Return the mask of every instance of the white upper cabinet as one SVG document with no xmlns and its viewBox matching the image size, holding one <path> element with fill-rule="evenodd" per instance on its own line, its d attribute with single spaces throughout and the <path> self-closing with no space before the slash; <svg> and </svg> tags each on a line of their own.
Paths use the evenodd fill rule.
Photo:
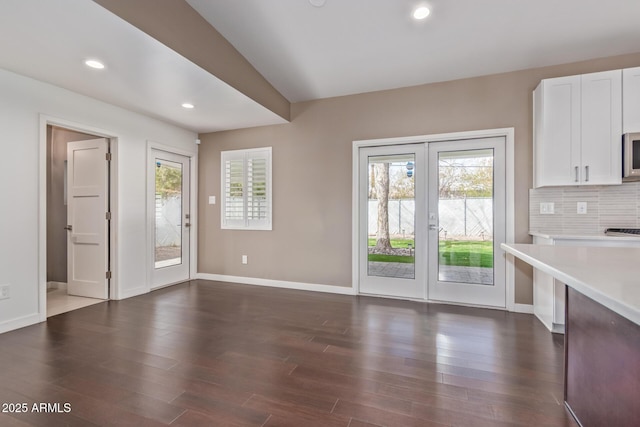
<svg viewBox="0 0 640 427">
<path fill-rule="evenodd" d="M 581 179 L 583 184 L 597 185 L 602 184 L 622 184 L 622 74 L 621 69 L 605 72 L 582 75 L 582 109 L 581 132 L 582 145 L 581 160 Z"/>
<path fill-rule="evenodd" d="M 623 70 L 623 133 L 636 132 L 640 132 L 640 67 Z"/>
<path fill-rule="evenodd" d="M 534 187 L 581 185 L 604 185 L 621 184 L 622 89 L 622 70 L 611 71 L 543 80 L 534 92 Z"/>
<path fill-rule="evenodd" d="M 580 101 L 581 95 L 580 84 L 581 80 L 580 76 L 565 77 L 543 80 L 534 92 L 534 187 L 539 187 L 551 185 L 576 185 L 574 165 L 580 164 Z"/>
</svg>

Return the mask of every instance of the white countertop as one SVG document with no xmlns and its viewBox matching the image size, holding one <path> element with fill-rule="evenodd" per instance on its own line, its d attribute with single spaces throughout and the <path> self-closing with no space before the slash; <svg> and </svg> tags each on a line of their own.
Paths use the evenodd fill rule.
<svg viewBox="0 0 640 427">
<path fill-rule="evenodd" d="M 559 233 L 550 233 L 539 231 L 530 231 L 529 235 L 548 239 L 552 239 L 579 240 L 592 240 L 599 241 L 597 240 L 610 241 L 640 241 L 640 236 L 610 236 L 603 233 L 599 234 L 581 234 Z"/>
<path fill-rule="evenodd" d="M 606 307 L 635 323 L 640 325 L 640 248 L 557 246 L 553 245 L 507 244 L 502 243 L 500 248 L 557 279 Z"/>
</svg>

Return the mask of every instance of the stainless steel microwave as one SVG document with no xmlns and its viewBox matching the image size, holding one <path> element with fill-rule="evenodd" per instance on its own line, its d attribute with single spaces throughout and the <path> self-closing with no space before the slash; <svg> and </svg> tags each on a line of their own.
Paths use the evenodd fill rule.
<svg viewBox="0 0 640 427">
<path fill-rule="evenodd" d="M 640 132 L 635 133 L 628 133 L 623 135 L 623 181 L 636 181 L 640 180 Z"/>
</svg>

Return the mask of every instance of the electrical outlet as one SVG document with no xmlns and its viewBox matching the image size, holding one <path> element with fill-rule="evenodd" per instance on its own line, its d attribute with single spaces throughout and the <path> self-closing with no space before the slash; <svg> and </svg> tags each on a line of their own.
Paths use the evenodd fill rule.
<svg viewBox="0 0 640 427">
<path fill-rule="evenodd" d="M 544 214 L 545 215 L 550 214 L 554 214 L 554 203 L 552 202 L 542 202 L 544 203 L 540 203 L 540 214 Z"/>
<path fill-rule="evenodd" d="M 247 255 L 242 255 L 242 264 L 248 264 L 248 259 Z"/>
<path fill-rule="evenodd" d="M 577 214 L 587 214 L 587 202 L 577 202 L 577 211 L 576 209 Z"/>
<path fill-rule="evenodd" d="M 10 297 L 10 286 L 8 285 L 4 285 L 0 286 L 0 300 L 5 299 L 9 299 Z"/>
</svg>

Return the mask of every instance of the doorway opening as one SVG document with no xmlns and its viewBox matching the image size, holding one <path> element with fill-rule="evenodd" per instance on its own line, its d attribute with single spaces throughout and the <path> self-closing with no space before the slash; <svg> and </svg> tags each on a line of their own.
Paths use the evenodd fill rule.
<svg viewBox="0 0 640 427">
<path fill-rule="evenodd" d="M 513 205 L 512 182 L 513 130 L 504 130 L 469 132 L 455 134 L 354 142 L 354 283 L 359 293 L 384 296 L 509 309 L 513 307 L 513 265 L 508 263 L 499 247 L 500 243 L 513 241 Z"/>
<path fill-rule="evenodd" d="M 110 254 L 110 169 L 109 164 L 110 140 L 101 136 L 52 124 L 46 124 L 46 267 L 45 274 L 46 290 L 43 295 L 47 303 L 40 305 L 48 317 L 102 302 L 109 298 Z"/>
</svg>

